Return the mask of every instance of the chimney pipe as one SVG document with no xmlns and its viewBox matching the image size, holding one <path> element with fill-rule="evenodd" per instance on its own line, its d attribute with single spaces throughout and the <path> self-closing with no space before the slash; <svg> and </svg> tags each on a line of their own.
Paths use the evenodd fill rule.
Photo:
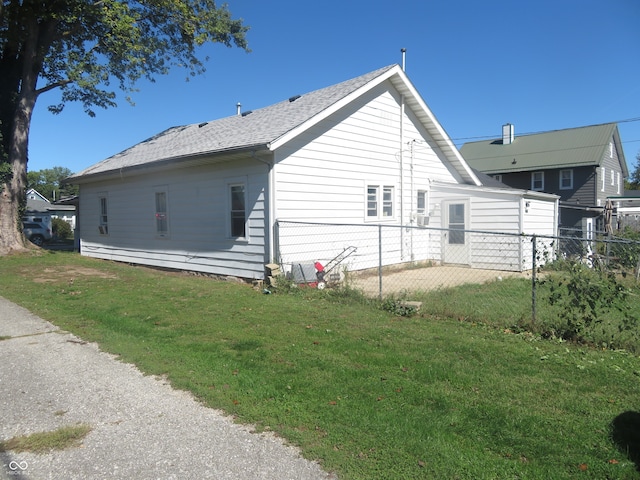
<svg viewBox="0 0 640 480">
<path fill-rule="evenodd" d="M 241 115 L 241 104 L 239 101 L 236 105 L 236 109 L 237 109 L 236 115 Z"/>
<path fill-rule="evenodd" d="M 406 62 L 406 48 L 401 48 L 402 58 L 402 71 L 405 72 Z"/>
<path fill-rule="evenodd" d="M 514 141 L 514 127 L 512 124 L 508 123 L 502 126 L 502 141 L 503 145 L 509 145 L 513 143 Z"/>
</svg>

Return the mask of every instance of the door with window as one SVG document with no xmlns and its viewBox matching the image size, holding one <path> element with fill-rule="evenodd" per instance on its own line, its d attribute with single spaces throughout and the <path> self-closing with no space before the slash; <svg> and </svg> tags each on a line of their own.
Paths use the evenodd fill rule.
<svg viewBox="0 0 640 480">
<path fill-rule="evenodd" d="M 442 259 L 443 263 L 469 265 L 470 263 L 470 238 L 468 230 L 469 220 L 469 200 L 457 200 L 455 201 L 444 201 L 442 207 L 443 217 L 443 227 L 444 229 L 442 239 L 443 244 Z"/>
</svg>

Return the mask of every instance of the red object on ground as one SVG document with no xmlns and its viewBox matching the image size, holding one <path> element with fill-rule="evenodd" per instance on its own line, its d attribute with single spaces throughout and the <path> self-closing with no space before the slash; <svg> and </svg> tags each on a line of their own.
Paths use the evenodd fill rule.
<svg viewBox="0 0 640 480">
<path fill-rule="evenodd" d="M 321 263 L 316 261 L 314 264 L 315 267 L 318 272 L 324 272 L 324 267 Z"/>
</svg>

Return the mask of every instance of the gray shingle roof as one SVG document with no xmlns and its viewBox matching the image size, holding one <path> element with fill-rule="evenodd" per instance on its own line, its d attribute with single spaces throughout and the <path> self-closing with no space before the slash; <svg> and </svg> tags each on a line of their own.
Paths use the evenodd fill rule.
<svg viewBox="0 0 640 480">
<path fill-rule="evenodd" d="M 266 148 L 271 143 L 325 110 L 347 96 L 396 66 L 391 65 L 344 82 L 295 97 L 267 107 L 255 110 L 246 115 L 236 115 L 208 122 L 170 128 L 124 151 L 106 159 L 70 177 L 69 182 L 87 176 L 141 166 L 163 161 L 251 148 Z"/>
<path fill-rule="evenodd" d="M 512 144 L 502 145 L 502 139 L 465 143 L 459 151 L 471 167 L 487 174 L 492 174 L 566 167 L 599 166 L 612 139 L 616 142 L 617 151 L 624 169 L 626 168 L 616 123 L 605 124 L 546 132 L 545 133 L 516 136 Z"/>
</svg>

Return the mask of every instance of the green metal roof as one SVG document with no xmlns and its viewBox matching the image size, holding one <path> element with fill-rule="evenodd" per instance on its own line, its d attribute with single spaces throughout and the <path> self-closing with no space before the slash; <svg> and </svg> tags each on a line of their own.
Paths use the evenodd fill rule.
<svg viewBox="0 0 640 480">
<path fill-rule="evenodd" d="M 515 136 L 514 143 L 503 145 L 502 139 L 465 143 L 459 151 L 471 167 L 487 174 L 494 174 L 560 168 L 567 168 L 585 166 L 600 166 L 609 147 L 611 140 L 615 142 L 617 152 L 624 174 L 628 175 L 627 167 L 616 123 L 598 125 L 553 131 L 543 133 Z"/>
</svg>

